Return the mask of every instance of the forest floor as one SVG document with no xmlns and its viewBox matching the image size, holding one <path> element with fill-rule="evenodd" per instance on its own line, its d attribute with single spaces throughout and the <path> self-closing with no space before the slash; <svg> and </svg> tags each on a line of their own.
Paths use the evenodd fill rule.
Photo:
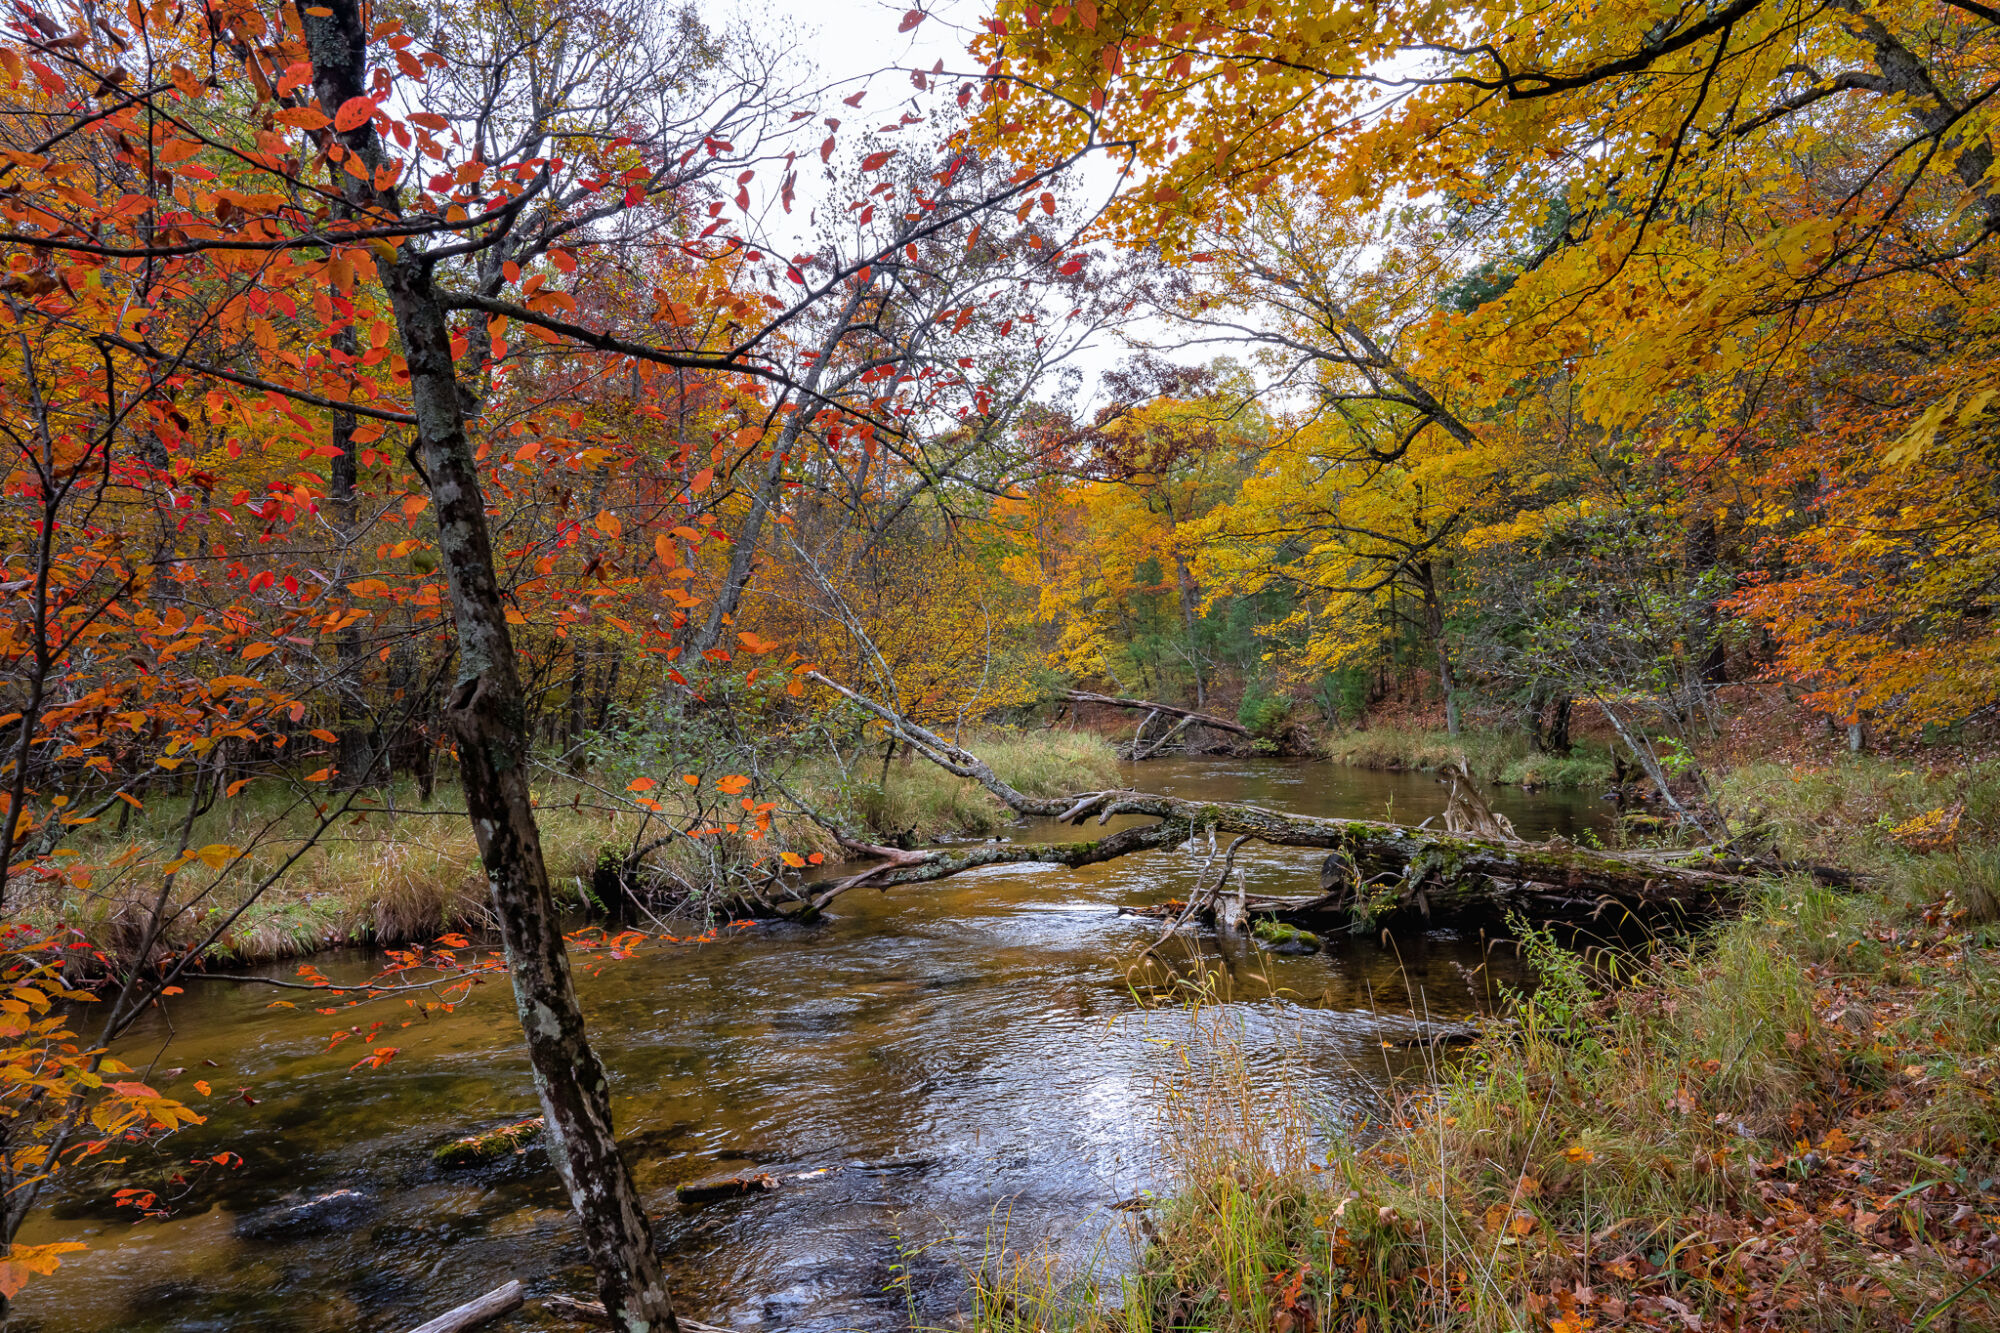
<svg viewBox="0 0 2000 1333">
<path fill-rule="evenodd" d="M 483 927 L 487 896 L 474 842 L 456 786 L 441 782 L 426 806 L 410 781 L 400 781 L 367 794 L 375 809 L 336 824 L 227 929 L 213 953 L 237 963 L 258 963 L 356 944 L 392 946 Z M 534 783 L 545 861 L 560 902 L 582 910 L 601 854 L 617 855 L 674 827 L 743 817 L 737 797 L 712 794 L 702 816 L 691 802 L 701 793 L 685 791 L 669 773 L 647 792 L 666 808 L 649 818 L 634 806 L 626 783 L 638 774 L 604 771 L 578 777 L 550 767 Z M 1015 816 L 977 785 L 919 761 L 882 763 L 878 755 L 840 767 L 828 759 L 796 765 L 783 780 L 801 798 L 869 837 L 913 842 L 992 833 Z M 242 863 L 217 873 L 193 862 L 177 877 L 172 902 L 178 914 L 163 944 L 172 950 L 197 942 L 242 904 L 247 890 L 295 850 L 314 815 L 290 796 L 253 787 L 200 815 L 187 835 L 188 847 L 255 847 Z M 126 872 L 100 875 L 92 884 L 45 886 L 29 909 L 50 922 L 78 928 L 94 945 L 115 954 L 137 948 L 159 878 L 141 872 L 175 857 L 187 800 L 162 796 L 124 824 L 114 815 L 69 840 L 86 853 L 135 845 L 139 851 Z M 1045 796 L 1113 785 L 1119 768 L 1111 744 L 1091 732 L 991 732 L 976 743 L 1001 776 L 1023 790 Z M 830 833 L 808 819 L 779 815 L 767 840 L 725 835 L 675 840 L 652 859 L 665 873 L 698 888 L 740 874 L 784 851 L 836 861 L 843 854 Z M 696 930 L 705 910 L 697 897 L 679 911 Z"/>
<path fill-rule="evenodd" d="M 1527 942 L 1543 980 L 1533 998 L 1513 997 L 1480 1045 L 1437 1059 L 1425 1084 L 1390 1093 L 1366 1125 L 1333 1125 L 1302 1089 L 1291 1100 L 1251 1095 L 1238 1028 L 1225 1009 L 1204 1012 L 1202 1058 L 1181 1060 L 1160 1105 L 1174 1187 L 1138 1221 L 1139 1270 L 1100 1280 L 1036 1258 L 996 1256 L 975 1282 L 975 1328 L 1139 1331 L 1199 1326 L 1217 1333 L 1418 1330 L 1974 1329 L 2000 1327 L 2000 822 L 2000 765 L 1978 761 L 1941 771 L 1864 755 L 1821 765 L 1755 764 L 1728 774 L 1723 798 L 1758 816 L 1794 857 L 1844 863 L 1872 876 L 1863 891 L 1823 889 L 1802 878 L 1769 882 L 1739 915 L 1694 936 L 1584 962 L 1539 934 Z"/>
</svg>

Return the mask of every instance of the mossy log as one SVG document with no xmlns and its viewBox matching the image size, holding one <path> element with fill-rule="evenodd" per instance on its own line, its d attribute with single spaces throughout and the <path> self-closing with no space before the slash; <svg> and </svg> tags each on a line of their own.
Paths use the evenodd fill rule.
<svg viewBox="0 0 2000 1333">
<path fill-rule="evenodd" d="M 546 1128 L 544 1117 L 536 1116 L 492 1130 L 467 1136 L 442 1145 L 432 1153 L 434 1164 L 444 1168 L 459 1168 L 483 1165 L 510 1155 L 542 1137 Z"/>
<path fill-rule="evenodd" d="M 1249 913 L 1313 926 L 1333 921 L 1357 928 L 1391 924 L 1493 919 L 1515 909 L 1535 919 L 1656 920 L 1700 915 L 1736 903 L 1755 877 L 1773 867 L 1698 853 L 1617 853 L 1579 847 L 1559 839 L 1541 843 L 1433 831 L 1388 823 L 1297 815 L 1250 805 L 1199 801 L 1139 791 L 1109 790 L 1055 798 L 1029 797 L 1000 780 L 978 756 L 816 672 L 811 677 L 883 718 L 902 741 L 947 771 L 978 782 L 1017 813 L 1075 824 L 1095 814 L 1100 824 L 1117 815 L 1148 817 L 1157 822 L 1084 843 L 1002 844 L 911 852 L 843 839 L 851 851 L 881 858 L 877 864 L 831 885 L 810 902 L 813 911 L 854 887 L 887 888 L 942 879 L 983 865 L 1033 863 L 1083 866 L 1150 849 L 1176 846 L 1198 834 L 1237 835 L 1279 846 L 1325 849 L 1316 896 L 1280 899 L 1251 896 L 1244 901 Z"/>
</svg>

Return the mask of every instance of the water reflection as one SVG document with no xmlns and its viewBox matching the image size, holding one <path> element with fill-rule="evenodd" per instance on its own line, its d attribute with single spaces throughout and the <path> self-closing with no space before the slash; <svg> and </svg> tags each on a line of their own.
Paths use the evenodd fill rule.
<svg viewBox="0 0 2000 1333">
<path fill-rule="evenodd" d="M 740 1329 L 884 1329 L 943 1318 L 996 1218 L 1018 1237 L 1071 1236 L 1088 1245 L 1110 1224 L 1106 1206 L 1150 1184 L 1157 1165 L 1150 1115 L 1164 1044 L 1186 1034 L 1186 1014 L 1139 1004 L 1124 964 L 1158 934 L 1160 923 L 1115 912 L 1189 893 L 1198 860 L 1163 851 L 1081 870 L 1005 866 L 895 893 L 851 892 L 822 928 L 762 927 L 702 948 L 653 952 L 582 979 L 593 1035 L 615 1077 L 616 1117 L 669 1251 L 677 1296 L 689 1314 Z M 324 1050 L 333 1019 L 269 1006 L 270 992 L 206 990 L 177 999 L 169 1090 L 193 1101 L 196 1077 L 214 1085 L 209 1125 L 170 1144 L 177 1160 L 228 1147 L 247 1164 L 197 1179 L 179 1217 L 134 1228 L 92 1199 L 72 1199 L 22 1239 L 86 1238 L 93 1248 L 24 1293 L 21 1326 L 48 1330 L 400 1330 L 516 1275 L 534 1292 L 587 1293 L 590 1284 L 560 1188 L 539 1149 L 474 1173 L 438 1171 L 428 1154 L 445 1139 L 534 1113 L 535 1101 L 505 988 L 490 985 L 459 1013 L 431 1020 L 377 1006 L 400 1055 L 383 1070 L 348 1072 L 353 1052 Z M 1415 1071 L 1416 1054 L 1383 1047 L 1384 1022 L 1400 1033 L 1414 1008 L 1443 1019 L 1468 1013 L 1493 973 L 1479 974 L 1480 942 L 1439 933 L 1384 948 L 1372 940 L 1337 941 L 1325 955 L 1274 958 L 1235 941 L 1190 940 L 1173 955 L 1184 972 L 1210 972 L 1247 1028 L 1252 1067 L 1268 1078 L 1290 1064 L 1333 1116 L 1364 1113 L 1387 1077 Z M 1305 763 L 1154 761 L 1129 780 L 1153 790 L 1317 813 L 1420 820 L 1444 809 L 1444 790 L 1425 775 L 1374 774 Z M 688 1210 L 673 1201 L 674 1184 L 750 1165 L 784 1176 L 832 1166 L 842 1170 L 756 1197 Z M 1581 800 L 1503 791 L 1494 802 L 1528 836 L 1576 832 L 1597 814 Z M 1305 892 L 1317 855 L 1248 845 L 1237 858 L 1252 892 Z M 344 1188 L 364 1199 L 323 1229 L 288 1229 L 277 1210 Z M 372 963 L 360 954 L 320 962 L 330 976 L 360 977 Z M 150 1060 L 165 1028 L 133 1034 L 127 1059 Z M 1102 835 L 1087 829 L 1021 828 L 1019 840 Z M 537 1315 L 533 1304 L 507 1328 L 571 1327 Z"/>
</svg>

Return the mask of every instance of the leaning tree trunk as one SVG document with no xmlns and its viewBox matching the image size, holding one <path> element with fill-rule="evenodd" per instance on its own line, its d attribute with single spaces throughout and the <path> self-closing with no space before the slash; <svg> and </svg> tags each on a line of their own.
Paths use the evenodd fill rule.
<svg viewBox="0 0 2000 1333">
<path fill-rule="evenodd" d="M 410 375 L 411 404 L 417 420 L 417 455 L 430 487 L 458 644 L 459 677 L 445 710 L 457 739 L 465 798 L 501 932 L 533 1074 L 550 1134 L 551 1157 L 569 1193 L 611 1322 L 625 1333 L 679 1333 L 647 1216 L 614 1137 L 606 1075 L 587 1039 L 541 849 L 527 778 L 526 704 L 495 571 L 490 532 L 465 422 L 462 390 L 452 358 L 448 323 L 426 258 L 411 241 L 391 255 L 378 252 L 377 266 L 392 306 Z M 365 91 L 365 34 L 357 0 L 326 0 L 325 6 L 299 7 L 320 107 L 328 116 Z M 373 173 L 385 159 L 371 122 L 340 137 Z M 396 213 L 395 196 L 348 178 L 353 204 L 380 214 Z"/>
</svg>

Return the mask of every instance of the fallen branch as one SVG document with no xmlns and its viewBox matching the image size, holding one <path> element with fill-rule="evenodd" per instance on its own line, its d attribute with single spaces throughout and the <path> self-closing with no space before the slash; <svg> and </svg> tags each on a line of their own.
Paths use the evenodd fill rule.
<svg viewBox="0 0 2000 1333">
<path fill-rule="evenodd" d="M 1151 712 L 1181 718 L 1196 724 L 1246 737 L 1252 734 L 1247 727 L 1235 721 L 1163 703 L 1072 690 L 1063 692 L 1065 701 L 1075 703 L 1086 703 L 1137 710 L 1147 710 Z"/>
<path fill-rule="evenodd" d="M 1444 833 L 1378 822 L 1295 815 L 1248 805 L 1194 801 L 1152 793 L 1116 790 L 1046 798 L 1026 796 L 1000 779 L 979 756 L 817 672 L 808 677 L 884 720 L 897 738 L 946 771 L 977 782 L 1017 813 L 1075 823 L 1095 813 L 1101 824 L 1116 815 L 1139 815 L 1159 821 L 1093 842 L 1031 846 L 999 844 L 963 851 L 907 852 L 840 882 L 814 900 L 815 908 L 851 887 L 883 888 L 944 878 L 985 864 L 1041 862 L 1078 866 L 1183 842 L 1199 831 L 1245 836 L 1274 845 L 1326 849 L 1317 898 L 1244 900 L 1251 915 L 1346 919 L 1355 929 L 1394 921 L 1493 917 L 1518 909 L 1533 918 L 1657 918 L 1695 915 L 1739 899 L 1754 876 L 1738 865 L 1704 863 L 1700 854 L 1628 856 L 1573 846 L 1560 838 L 1537 844 L 1502 837 Z"/>
<path fill-rule="evenodd" d="M 467 1302 L 413 1329 L 410 1333 L 460 1333 L 509 1313 L 523 1304 L 523 1289 L 520 1280 L 512 1280 L 472 1301 Z"/>
</svg>

